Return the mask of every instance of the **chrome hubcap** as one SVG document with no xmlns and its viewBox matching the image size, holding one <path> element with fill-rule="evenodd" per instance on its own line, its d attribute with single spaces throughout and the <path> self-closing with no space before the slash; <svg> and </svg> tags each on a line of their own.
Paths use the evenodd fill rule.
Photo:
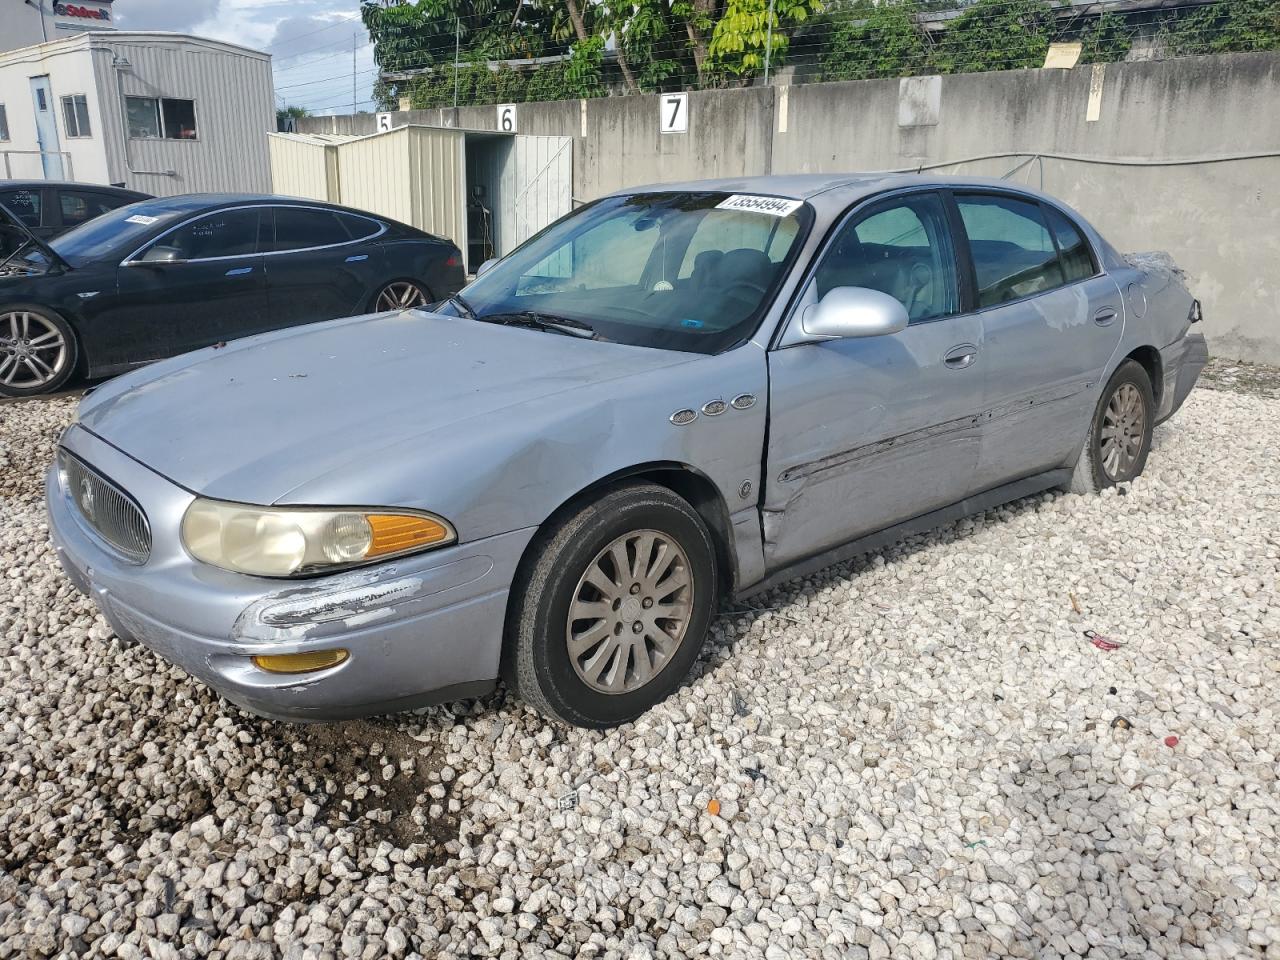
<svg viewBox="0 0 1280 960">
<path fill-rule="evenodd" d="M 693 590 L 689 560 L 680 545 L 666 535 L 652 529 L 631 532 L 610 543 L 591 561 L 576 587 L 569 610 L 566 634 L 568 654 L 576 674 L 592 689 L 607 694 L 629 693 L 646 685 L 669 662 L 685 638 L 692 608 Z"/>
<path fill-rule="evenodd" d="M 398 282 L 387 285 L 378 296 L 376 311 L 399 310 L 408 309 L 420 306 L 426 303 L 425 293 L 416 285 L 409 282 Z"/>
<path fill-rule="evenodd" d="M 1140 392 L 1133 384 L 1124 383 L 1113 394 L 1104 413 L 1100 439 L 1100 457 L 1104 472 L 1110 480 L 1116 481 L 1130 478 L 1140 455 L 1145 436 L 1146 412 L 1144 400 Z"/>
<path fill-rule="evenodd" d="M 63 369 L 68 359 L 67 343 L 57 328 L 41 315 L 25 311 L 10 311 L 0 315 L 0 385 L 21 388 L 40 387 L 54 380 Z"/>
</svg>

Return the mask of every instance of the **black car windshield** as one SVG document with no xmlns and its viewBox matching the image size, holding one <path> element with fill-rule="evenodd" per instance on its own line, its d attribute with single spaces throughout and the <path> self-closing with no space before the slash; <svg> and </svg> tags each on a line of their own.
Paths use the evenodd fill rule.
<svg viewBox="0 0 1280 960">
<path fill-rule="evenodd" d="M 629 344 L 713 354 L 751 336 L 801 246 L 814 216 L 804 201 L 717 192 L 665 192 L 609 197 L 583 208 L 533 237 L 463 290 L 464 304 L 448 303 L 441 311 L 466 316 L 468 306 L 479 320 L 528 317 L 588 324 L 600 338 Z"/>
<path fill-rule="evenodd" d="M 64 260 L 73 267 L 81 267 L 107 256 L 122 258 L 132 253 L 146 237 L 162 226 L 199 213 L 189 202 L 167 202 L 163 200 L 149 200 L 120 207 L 88 221 L 48 241 L 50 247 Z"/>
</svg>

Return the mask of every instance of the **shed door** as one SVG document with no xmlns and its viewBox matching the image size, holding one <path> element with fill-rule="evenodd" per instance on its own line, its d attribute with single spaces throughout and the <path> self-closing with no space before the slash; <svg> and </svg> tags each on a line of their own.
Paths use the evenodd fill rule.
<svg viewBox="0 0 1280 960">
<path fill-rule="evenodd" d="M 503 162 L 500 193 L 496 199 L 500 206 L 497 255 L 504 257 L 528 237 L 572 210 L 572 137 L 515 135 Z"/>
<path fill-rule="evenodd" d="M 64 176 L 62 159 L 52 92 L 48 75 L 34 77 L 30 79 L 35 115 L 38 146 L 40 151 L 44 178 L 48 180 L 61 180 Z"/>
</svg>

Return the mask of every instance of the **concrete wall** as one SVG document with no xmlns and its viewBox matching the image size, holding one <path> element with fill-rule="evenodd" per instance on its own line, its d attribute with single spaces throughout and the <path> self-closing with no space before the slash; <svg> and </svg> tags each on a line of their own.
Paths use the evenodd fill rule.
<svg viewBox="0 0 1280 960">
<path fill-rule="evenodd" d="M 630 185 L 676 179 L 769 173 L 883 170 L 931 166 L 941 173 L 1004 176 L 1027 157 L 955 162 L 996 153 L 1057 154 L 1027 164 L 1012 177 L 1044 188 L 1074 206 L 1121 250 L 1167 249 L 1188 272 L 1192 289 L 1204 302 L 1210 347 L 1219 355 L 1280 364 L 1280 53 L 1262 53 L 1077 67 L 1071 71 L 1039 70 L 690 93 L 688 134 L 659 134 L 659 96 L 518 105 L 518 132 L 575 136 L 574 198 L 583 201 Z M 399 113 L 396 120 L 494 130 L 497 113 L 492 106 Z M 301 130 L 373 132 L 374 116 L 303 120 Z M 1183 162 L 1231 155 L 1220 163 Z"/>
</svg>

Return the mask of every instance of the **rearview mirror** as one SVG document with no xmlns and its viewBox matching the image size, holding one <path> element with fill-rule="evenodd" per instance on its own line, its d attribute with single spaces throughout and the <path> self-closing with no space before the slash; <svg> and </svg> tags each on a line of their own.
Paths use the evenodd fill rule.
<svg viewBox="0 0 1280 960">
<path fill-rule="evenodd" d="M 148 266 L 158 266 L 184 262 L 181 250 L 176 247 L 156 244 L 147 249 L 139 259 L 129 261 L 129 265 Z"/>
<path fill-rule="evenodd" d="M 482 263 L 478 268 L 476 272 L 476 277 L 478 278 L 484 274 L 495 265 L 499 261 L 495 258 L 490 258 Z"/>
<path fill-rule="evenodd" d="M 837 287 L 828 291 L 819 302 L 806 308 L 801 315 L 801 326 L 805 334 L 811 337 L 828 339 L 869 337 L 893 334 L 906 329 L 909 319 L 906 309 L 901 302 L 889 295 L 873 289 L 860 287 Z"/>
</svg>

